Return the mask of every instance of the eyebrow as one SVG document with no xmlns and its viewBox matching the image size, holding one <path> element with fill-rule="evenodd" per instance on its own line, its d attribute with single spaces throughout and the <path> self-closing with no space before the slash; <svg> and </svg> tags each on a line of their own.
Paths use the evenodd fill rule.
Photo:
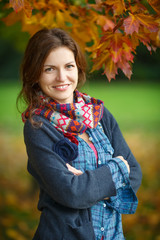
<svg viewBox="0 0 160 240">
<path fill-rule="evenodd" d="M 48 64 L 44 65 L 44 67 L 49 66 L 49 67 L 53 67 L 56 66 L 51 64 Z M 64 65 L 72 64 L 76 62 L 74 61 L 72 61 L 67 63 Z"/>
</svg>

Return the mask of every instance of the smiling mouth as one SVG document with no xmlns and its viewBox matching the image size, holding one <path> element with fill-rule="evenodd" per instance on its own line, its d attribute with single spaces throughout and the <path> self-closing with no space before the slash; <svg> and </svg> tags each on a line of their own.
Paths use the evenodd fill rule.
<svg viewBox="0 0 160 240">
<path fill-rule="evenodd" d="M 61 89 L 65 89 L 71 84 L 67 84 L 65 85 L 55 86 L 52 88 Z"/>
</svg>

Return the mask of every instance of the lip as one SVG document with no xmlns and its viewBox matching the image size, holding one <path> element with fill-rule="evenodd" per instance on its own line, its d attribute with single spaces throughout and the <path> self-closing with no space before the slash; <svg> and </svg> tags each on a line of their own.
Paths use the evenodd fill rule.
<svg viewBox="0 0 160 240">
<path fill-rule="evenodd" d="M 53 86 L 53 88 L 60 91 L 65 91 L 63 90 L 69 89 L 67 88 L 71 85 L 69 84 L 65 84 L 61 85 Z"/>
</svg>

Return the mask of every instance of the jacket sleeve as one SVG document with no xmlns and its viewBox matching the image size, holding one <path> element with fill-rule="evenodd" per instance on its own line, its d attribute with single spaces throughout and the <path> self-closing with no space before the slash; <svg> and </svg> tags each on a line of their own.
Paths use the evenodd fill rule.
<svg viewBox="0 0 160 240">
<path fill-rule="evenodd" d="M 136 160 L 132 153 L 123 136 L 117 123 L 115 119 L 109 111 L 105 108 L 104 109 L 104 114 L 102 119 L 101 122 L 105 133 L 109 139 L 114 149 L 114 153 L 113 157 L 122 156 L 123 156 L 125 160 L 127 160 L 130 167 L 130 176 L 129 174 L 130 183 L 134 191 L 137 192 L 137 191 L 140 186 L 142 178 L 142 174 L 140 165 L 139 164 Z"/>
<path fill-rule="evenodd" d="M 53 147 L 55 143 L 65 137 L 60 133 L 45 119 L 41 127 L 37 128 L 32 127 L 28 119 L 25 124 L 24 131 L 24 138 L 26 146 L 28 157 L 28 164 L 29 166 L 28 171 L 35 177 L 39 184 L 42 189 L 55 201 L 65 206 L 72 208 L 77 208 L 81 209 L 90 207 L 103 199 L 107 196 L 108 197 L 116 195 L 116 191 L 114 183 L 111 174 L 110 170 L 107 166 L 103 166 L 95 170 L 91 171 L 87 171 L 80 176 L 76 176 L 70 172 L 67 168 L 64 160 L 57 154 L 53 151 Z M 45 123 L 46 120 L 49 123 Z M 107 180 L 108 184 L 105 184 Z"/>
</svg>

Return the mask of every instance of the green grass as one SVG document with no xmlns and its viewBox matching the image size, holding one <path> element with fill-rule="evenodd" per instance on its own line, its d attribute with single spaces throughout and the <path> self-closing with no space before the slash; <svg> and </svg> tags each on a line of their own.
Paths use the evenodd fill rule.
<svg viewBox="0 0 160 240">
<path fill-rule="evenodd" d="M 133 82 L 129 81 L 124 83 L 120 83 L 115 81 L 110 83 L 102 83 L 100 84 L 95 82 L 91 82 L 84 87 L 84 91 L 87 91 L 90 95 L 103 100 L 105 105 L 111 112 L 115 117 L 123 131 L 128 130 L 135 130 L 142 129 L 146 131 L 156 131 L 160 130 L 160 108 L 159 104 L 160 96 L 160 83 L 143 83 Z"/>
<path fill-rule="evenodd" d="M 102 99 L 107 107 L 115 117 L 121 127 L 122 131 L 135 130 L 142 130 L 154 132 L 159 132 L 160 128 L 160 109 L 159 104 L 160 88 L 160 84 L 151 82 L 141 83 L 128 81 L 124 83 L 121 83 L 117 81 L 113 81 L 110 83 L 106 82 L 102 82 L 97 80 L 97 82 L 90 81 L 83 87 L 82 91 L 87 93 L 96 98 Z M 0 128 L 5 131 L 21 133 L 23 125 L 21 121 L 20 113 L 16 110 L 16 98 L 19 92 L 20 88 L 19 84 L 15 81 L 11 82 L 6 82 L 0 83 L 0 113 Z"/>
<path fill-rule="evenodd" d="M 20 133 L 22 130 L 22 123 L 20 114 L 17 109 L 16 106 L 16 99 L 20 90 L 20 86 L 16 81 L 10 82 L 7 81 L 6 83 L 2 81 L 1 80 L 0 87 L 0 113 L 1 111 L 0 118 L 0 129 L 3 131 L 17 133 L 15 132 Z"/>
</svg>

